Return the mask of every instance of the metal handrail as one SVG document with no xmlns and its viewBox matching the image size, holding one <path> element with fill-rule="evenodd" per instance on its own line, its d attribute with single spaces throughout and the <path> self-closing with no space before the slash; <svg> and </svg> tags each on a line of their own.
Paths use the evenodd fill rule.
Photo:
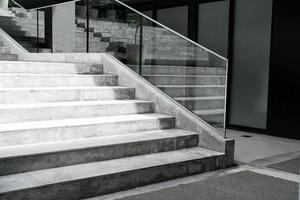
<svg viewBox="0 0 300 200">
<path fill-rule="evenodd" d="M 112 0 L 122 5 L 128 9 L 140 15 L 154 23 L 160 26 L 176 35 L 193 44 L 198 47 L 203 49 L 214 55 L 227 62 L 228 60 L 228 59 L 209 49 L 201 45 L 186 37 L 177 32 L 170 28 L 162 24 L 157 21 L 156 21 L 140 12 L 126 4 L 118 0 Z"/>
</svg>

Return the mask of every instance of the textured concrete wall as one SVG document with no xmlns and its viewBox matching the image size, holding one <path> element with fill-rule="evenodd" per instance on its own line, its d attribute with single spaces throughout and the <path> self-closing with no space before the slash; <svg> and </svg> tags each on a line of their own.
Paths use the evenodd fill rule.
<svg viewBox="0 0 300 200">
<path fill-rule="evenodd" d="M 70 3 L 61 5 L 52 8 L 52 36 L 53 48 L 53 52 L 62 52 L 66 53 L 73 52 L 75 47 L 75 3 Z"/>
</svg>

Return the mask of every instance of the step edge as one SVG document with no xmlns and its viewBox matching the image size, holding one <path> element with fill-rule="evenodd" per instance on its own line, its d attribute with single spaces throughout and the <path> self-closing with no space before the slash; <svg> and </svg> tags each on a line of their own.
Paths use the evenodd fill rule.
<svg viewBox="0 0 300 200">
<path fill-rule="evenodd" d="M 177 138 L 198 136 L 197 133 L 190 132 L 179 129 L 169 129 L 167 130 L 159 130 L 138 132 L 112 136 L 104 136 L 100 137 L 86 138 L 70 140 L 63 141 L 42 143 L 22 145 L 10 146 L 0 148 L 0 161 L 11 159 L 16 159 L 25 157 L 38 156 L 59 153 L 76 151 L 85 150 L 109 146 L 134 143 L 141 142 L 153 141 L 166 139 Z M 40 149 L 30 152 L 24 152 L 24 149 L 28 148 L 29 149 L 35 147 L 42 147 L 45 146 L 47 148 L 42 150 Z M 145 138 L 141 135 L 150 135 L 152 136 L 149 138 Z M 67 147 L 63 145 L 71 143 L 76 143 L 72 145 Z M 51 149 L 51 147 L 57 147 L 57 144 L 60 144 L 58 149 Z M 89 142 L 96 140 L 98 141 L 89 145 Z M 11 153 L 12 148 L 15 152 L 17 149 L 17 153 Z M 174 133 L 168 133 L 171 131 L 177 131 Z M 132 137 L 138 135 L 138 138 L 134 138 Z M 110 142 L 109 139 L 116 139 Z M 78 141 L 82 144 L 79 146 Z M 3 153 L 3 151 L 7 152 L 9 153 Z M 102 141 L 106 139 L 108 141 Z M 130 137 L 129 139 L 125 137 Z M 177 133 L 180 131 L 181 133 Z"/>
<path fill-rule="evenodd" d="M 14 176 L 28 176 L 32 180 L 34 180 L 35 184 L 31 183 L 33 186 L 29 185 L 22 188 L 12 189 L 4 191 L 0 191 L 0 195 L 1 194 L 23 190 L 31 189 L 35 189 L 47 186 L 56 185 L 54 184 L 71 183 L 77 181 L 104 176 L 116 174 L 127 172 L 132 172 L 138 170 L 144 170 L 162 166 L 167 166 L 179 163 L 190 162 L 198 160 L 207 159 L 215 159 L 226 155 L 223 153 L 213 152 L 209 150 L 198 147 L 193 147 L 195 148 L 190 148 L 186 149 L 160 153 L 143 155 L 130 157 L 111 160 L 96 162 L 92 163 L 75 165 L 43 170 L 28 172 L 10 175 L 7 175 L 0 177 L 0 182 L 2 178 L 8 177 L 10 178 Z M 106 171 L 101 173 L 102 172 L 95 173 L 91 175 L 81 175 L 81 177 L 76 177 L 75 179 L 72 175 L 72 178 L 68 180 L 54 180 L 46 182 L 39 179 L 35 179 L 36 177 L 40 177 L 39 173 L 45 173 L 56 170 L 60 170 L 64 172 L 68 171 L 72 171 L 71 168 L 79 167 L 83 168 L 93 164 L 105 163 L 106 164 L 110 162 L 119 162 L 124 159 L 128 160 L 141 159 L 141 157 L 147 157 L 147 159 L 154 159 L 159 156 L 166 154 L 175 153 L 180 153 L 187 150 L 192 151 L 196 151 L 196 148 L 199 154 L 199 152 L 209 151 L 211 155 L 196 155 L 192 158 L 177 158 L 173 161 L 167 161 L 163 163 L 161 162 L 153 164 L 144 164 L 144 166 L 137 166 L 129 167 L 127 166 L 122 168 L 115 171 L 109 172 Z M 17 179 L 22 179 L 21 177 Z M 72 170 L 75 171 L 77 170 Z"/>
</svg>

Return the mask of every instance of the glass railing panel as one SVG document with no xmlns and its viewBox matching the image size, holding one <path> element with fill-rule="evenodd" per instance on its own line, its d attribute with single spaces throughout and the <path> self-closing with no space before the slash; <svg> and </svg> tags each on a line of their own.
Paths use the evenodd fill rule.
<svg viewBox="0 0 300 200">
<path fill-rule="evenodd" d="M 45 25 L 44 21 L 45 15 L 44 11 L 40 10 L 39 11 L 35 10 L 27 10 L 23 8 L 17 4 L 13 1 L 9 1 L 8 8 L 12 16 L 8 17 L 4 20 L 1 19 L 1 27 L 12 37 L 21 45 L 30 52 L 52 52 L 45 38 Z"/>
<path fill-rule="evenodd" d="M 204 49 L 165 29 L 157 23 L 155 27 L 145 26 L 143 30 L 143 49 L 142 76 L 185 107 L 210 124 L 220 129 L 224 127 L 225 103 L 226 69 L 226 62 Z M 147 23 L 148 19 L 142 19 Z"/>
<path fill-rule="evenodd" d="M 135 71 L 140 74 L 147 80 L 176 101 L 192 112 L 201 119 L 218 129 L 221 134 L 225 135 L 226 95 L 227 59 L 222 57 L 215 53 L 184 37 L 165 26 L 154 21 L 120 2 L 114 1 L 118 4 L 113 7 L 117 9 L 115 21 L 118 20 L 115 31 L 112 27 L 105 29 L 108 32 L 106 37 L 113 38 L 113 42 L 122 42 L 122 45 L 126 47 L 126 55 L 124 52 L 123 61 L 125 63 Z"/>
</svg>

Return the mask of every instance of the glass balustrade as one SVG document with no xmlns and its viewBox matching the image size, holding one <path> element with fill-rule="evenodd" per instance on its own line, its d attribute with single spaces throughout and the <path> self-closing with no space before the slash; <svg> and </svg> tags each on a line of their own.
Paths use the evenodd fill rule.
<svg viewBox="0 0 300 200">
<path fill-rule="evenodd" d="M 118 0 L 81 0 L 73 3 L 74 8 L 72 21 L 65 25 L 69 27 L 68 39 L 73 36 L 73 39 L 68 41 L 61 41 L 59 37 L 62 36 L 61 31 L 53 25 L 55 16 L 52 12 L 60 12 L 55 8 L 48 8 L 39 10 L 27 11 L 14 5 L 10 8 L 17 17 L 10 22 L 25 33 L 21 41 L 18 36 L 15 36 L 16 40 L 31 52 L 76 53 L 108 53 L 120 60 L 148 81 L 175 100 L 201 119 L 218 129 L 221 135 L 225 135 L 226 110 L 226 103 L 227 69 L 228 60 L 221 56 L 194 42 L 165 26 L 141 13 Z M 61 49 L 56 46 L 64 42 L 72 48 L 66 49 Z M 27 23 L 22 25 L 22 20 Z"/>
</svg>

